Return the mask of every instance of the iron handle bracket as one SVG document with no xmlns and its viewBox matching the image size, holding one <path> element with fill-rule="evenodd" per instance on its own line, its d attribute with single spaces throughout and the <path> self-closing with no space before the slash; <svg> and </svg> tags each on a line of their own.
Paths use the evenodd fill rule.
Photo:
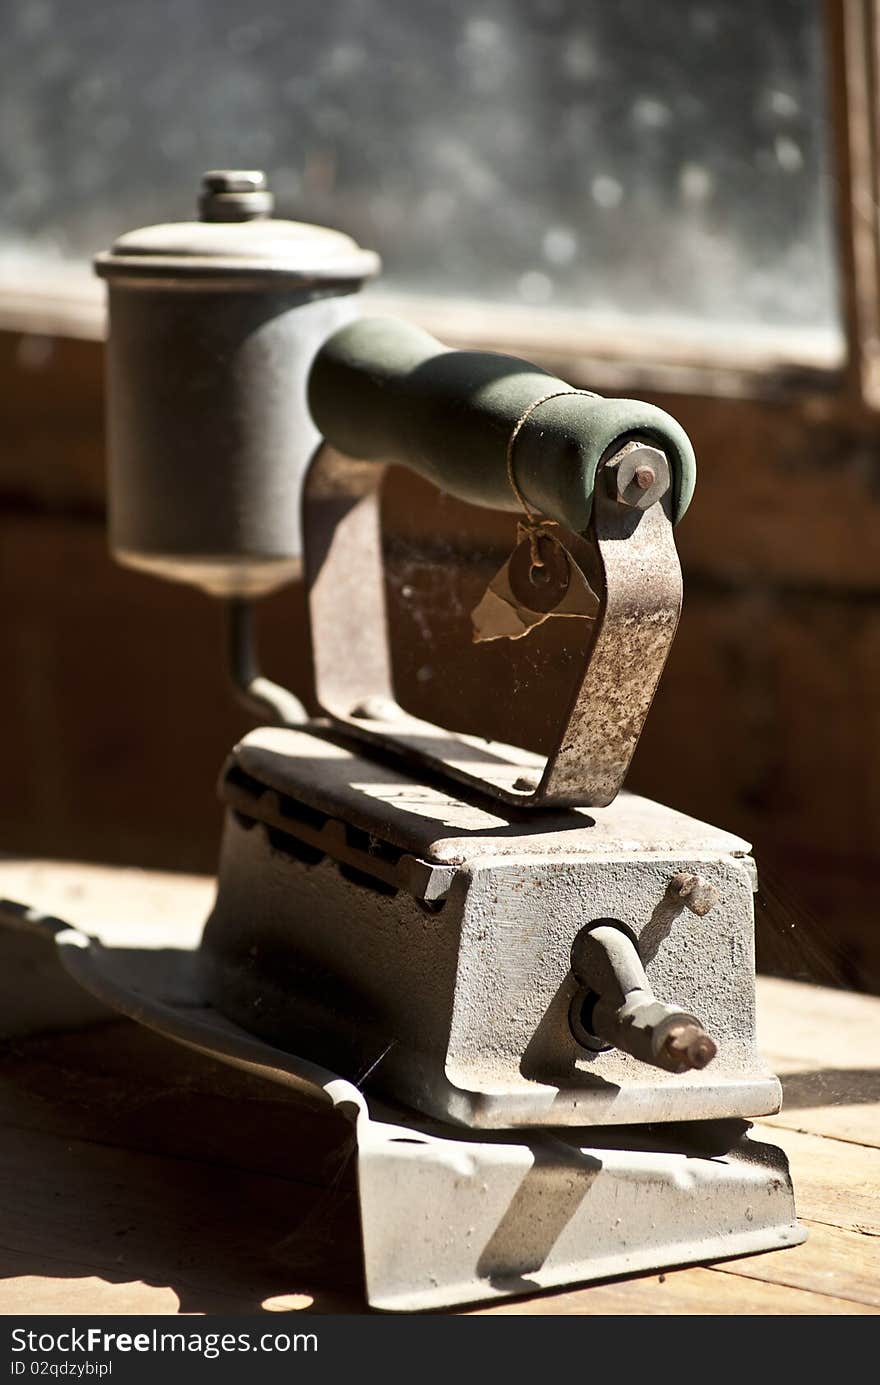
<svg viewBox="0 0 880 1385">
<path fill-rule="evenodd" d="M 408 715 L 397 703 L 388 640 L 379 497 L 387 463 L 354 459 L 326 443 L 317 450 L 307 475 L 304 492 L 304 543 L 317 699 L 325 714 L 349 736 L 383 747 L 506 803 L 526 807 L 606 806 L 621 788 L 670 649 L 679 618 L 682 595 L 681 571 L 673 538 L 672 489 L 668 467 L 665 493 L 644 509 L 621 501 L 610 468 L 605 482 L 596 486 L 589 533 L 598 554 L 602 589 L 596 621 L 569 622 L 583 637 L 583 662 L 570 703 L 562 708 L 552 750 L 546 758 L 518 748 L 453 731 Z M 619 446 L 600 464 L 599 475 L 619 457 Z"/>
</svg>

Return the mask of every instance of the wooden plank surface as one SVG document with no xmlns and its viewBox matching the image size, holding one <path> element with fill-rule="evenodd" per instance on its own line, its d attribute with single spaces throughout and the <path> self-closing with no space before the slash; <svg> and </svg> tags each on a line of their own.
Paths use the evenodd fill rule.
<svg viewBox="0 0 880 1385">
<path fill-rule="evenodd" d="M 48 1313 L 365 1312 L 348 1128 L 312 1112 L 286 1092 L 189 1053 L 130 1023 L 114 1019 L 76 1032 L 11 1036 L 0 1050 L 0 1313 Z M 859 1315 L 880 1313 L 880 1145 L 877 1114 L 880 1078 L 880 999 L 761 978 L 758 989 L 762 1041 L 792 1099 L 782 1115 L 761 1123 L 756 1133 L 783 1146 L 791 1163 L 800 1215 L 811 1233 L 805 1245 L 779 1252 L 488 1305 L 469 1312 L 512 1315 Z M 18 861 L 0 862 L 0 892 L 80 923 L 111 919 L 120 906 L 162 923 L 197 916 L 210 905 L 212 885 L 207 879 Z"/>
<path fill-rule="evenodd" d="M 880 1148 L 880 1066 L 878 1062 L 880 1003 L 877 998 L 770 978 L 760 978 L 759 1039 L 764 1055 L 784 1081 L 784 1109 L 769 1124 Z"/>
<path fill-rule="evenodd" d="M 491 1307 L 471 1310 L 472 1314 L 598 1315 L 875 1315 L 878 1309 L 857 1302 L 771 1283 L 759 1282 L 698 1267 L 650 1277 L 592 1286 L 556 1295 L 550 1295 L 528 1301 L 507 1301 Z"/>
</svg>

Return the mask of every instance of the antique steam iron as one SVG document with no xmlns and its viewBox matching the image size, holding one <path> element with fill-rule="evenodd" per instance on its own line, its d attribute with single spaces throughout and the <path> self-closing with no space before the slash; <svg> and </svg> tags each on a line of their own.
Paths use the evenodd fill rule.
<svg viewBox="0 0 880 1385">
<path fill-rule="evenodd" d="M 251 673 L 240 681 L 249 701 L 273 717 L 234 748 L 220 779 L 226 814 L 216 905 L 204 928 L 175 943 L 187 961 L 172 978 L 70 930 L 57 932 L 66 967 L 92 992 L 174 1038 L 305 1092 L 348 1116 L 355 1128 L 367 1295 L 378 1308 L 421 1309 L 795 1244 L 802 1239 L 783 1153 L 748 1136 L 748 1120 L 778 1110 L 782 1092 L 756 1052 L 752 897 L 757 878 L 747 843 L 621 788 L 679 621 L 681 578 L 673 534 L 692 497 L 696 468 L 689 439 L 670 416 L 646 403 L 598 398 L 511 357 L 446 349 L 422 331 L 392 319 L 329 320 L 376 262 L 348 240 L 260 227 L 262 184 L 214 174 L 208 213 L 231 217 L 207 237 L 177 230 L 125 238 L 101 264 L 113 287 L 110 393 L 113 542 L 124 560 L 230 598 L 239 639 L 246 599 L 289 576 L 298 538 L 289 500 L 299 478 L 289 447 L 322 438 L 305 477 L 302 518 L 319 718 L 305 722 L 293 697 Z M 402 464 L 460 499 L 520 516 L 512 552 L 473 613 L 476 639 L 527 638 L 533 627 L 561 616 L 580 665 L 571 702 L 555 711 L 554 746 L 546 757 L 412 718 L 396 702 L 387 637 L 379 499 L 383 471 Z M 195 368 L 209 309 L 228 325 L 223 380 Z M 296 377 L 314 357 L 307 386 L 312 423 L 301 422 Z M 159 336 L 181 364 L 172 382 L 156 361 Z M 312 257 L 306 274 L 284 259 L 298 235 Z"/>
</svg>

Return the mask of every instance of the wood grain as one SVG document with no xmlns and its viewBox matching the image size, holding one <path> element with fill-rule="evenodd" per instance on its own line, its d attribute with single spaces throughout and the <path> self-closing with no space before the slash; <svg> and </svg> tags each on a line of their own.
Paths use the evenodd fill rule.
<svg viewBox="0 0 880 1385">
<path fill-rule="evenodd" d="M 808 1240 L 801 1245 L 777 1254 L 766 1254 L 718 1264 L 714 1270 L 850 1300 L 880 1309 L 880 1237 L 807 1220 Z"/>
<path fill-rule="evenodd" d="M 784 1098 L 782 1113 L 765 1121 L 770 1125 L 880 1148 L 880 998 L 762 977 L 758 979 L 759 1009 L 759 1039 L 764 1056 L 782 1079 Z M 841 1026 L 841 1008 L 846 1014 L 845 1027 Z"/>
<path fill-rule="evenodd" d="M 877 1315 L 880 1310 L 869 1305 L 776 1284 L 760 1283 L 702 1268 L 669 1272 L 660 1276 L 601 1285 L 521 1302 L 510 1301 L 470 1311 L 478 1314 L 535 1315 L 744 1315 Z"/>
</svg>

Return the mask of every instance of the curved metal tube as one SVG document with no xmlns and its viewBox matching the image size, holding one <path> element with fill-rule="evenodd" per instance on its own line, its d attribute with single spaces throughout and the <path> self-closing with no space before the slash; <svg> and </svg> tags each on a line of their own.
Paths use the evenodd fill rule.
<svg viewBox="0 0 880 1385">
<path fill-rule="evenodd" d="M 608 921 L 586 930 L 578 938 L 573 949 L 572 967 L 577 977 L 598 996 L 592 1011 L 590 1028 L 599 1038 L 646 1063 L 670 1072 L 681 1073 L 706 1067 L 716 1055 L 717 1045 L 694 1016 L 656 999 L 633 941 L 623 929 Z"/>
<path fill-rule="evenodd" d="M 303 703 L 289 690 L 265 677 L 260 673 L 255 647 L 252 603 L 245 599 L 231 598 L 226 605 L 228 668 L 238 701 L 260 720 L 261 724 L 288 725 L 302 725 L 309 719 Z"/>
</svg>

